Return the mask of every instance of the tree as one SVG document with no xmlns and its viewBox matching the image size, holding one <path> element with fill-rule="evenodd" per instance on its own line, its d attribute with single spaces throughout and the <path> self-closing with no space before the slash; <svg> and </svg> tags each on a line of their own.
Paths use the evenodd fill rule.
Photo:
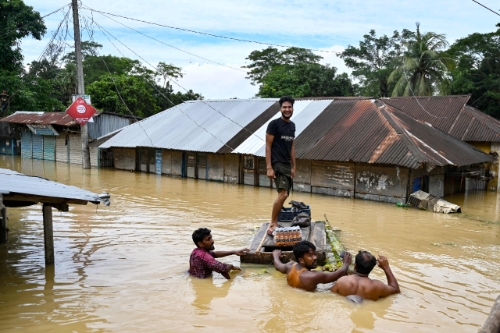
<svg viewBox="0 0 500 333">
<path fill-rule="evenodd" d="M 33 10 L 32 6 L 26 6 L 22 0 L 0 0 L 0 71 L 4 71 L 1 75 L 6 75 L 5 71 L 10 72 L 13 71 L 20 72 L 22 69 L 22 63 L 23 57 L 21 52 L 20 43 L 20 39 L 30 36 L 36 39 L 40 40 L 46 31 L 46 27 L 39 13 Z"/>
<path fill-rule="evenodd" d="M 316 55 L 311 51 L 306 49 L 295 47 L 291 47 L 283 51 L 280 51 L 275 48 L 269 47 L 261 51 L 256 50 L 250 53 L 250 54 L 246 59 L 251 61 L 251 64 L 241 67 L 250 69 L 247 78 L 251 80 L 253 84 L 261 84 L 265 76 L 274 69 L 283 65 L 292 65 L 312 63 L 318 63 L 323 57 Z"/>
<path fill-rule="evenodd" d="M 389 37 L 385 35 L 377 38 L 375 30 L 371 29 L 369 33 L 363 36 L 364 40 L 359 42 L 359 47 L 355 47 L 350 45 L 343 51 L 340 57 L 343 59 L 347 67 L 353 69 L 352 76 L 359 80 L 361 93 L 363 96 L 389 97 L 394 87 L 394 84 L 390 85 L 388 81 L 389 76 L 396 66 L 397 59 L 402 56 L 402 43 L 415 34 L 405 28 L 400 35 L 399 31 L 394 31 L 393 36 Z"/>
<path fill-rule="evenodd" d="M 500 119 L 500 22 L 495 32 L 487 33 L 483 34 L 477 33 L 472 34 L 464 38 L 459 39 L 450 47 L 449 54 L 455 58 L 457 62 L 457 67 L 452 71 L 451 94 L 471 94 L 470 102 L 473 106 L 486 113 Z"/>
<path fill-rule="evenodd" d="M 445 38 L 445 35 L 432 32 L 428 32 L 423 35 L 420 31 L 420 24 L 416 23 L 417 28 L 414 37 L 407 41 L 403 42 L 404 52 L 400 64 L 393 70 L 388 79 L 388 83 L 395 82 L 395 86 L 391 96 L 408 96 L 412 94 L 423 96 L 431 96 L 437 93 L 446 93 L 446 88 L 449 83 L 446 76 L 447 72 L 453 68 L 453 62 L 449 56 L 443 50 L 449 45 Z"/>
<path fill-rule="evenodd" d="M 323 65 L 315 63 L 302 63 L 294 65 L 283 65 L 275 68 L 264 76 L 262 83 L 257 96 L 262 97 L 279 97 L 283 96 L 306 97 L 347 96 L 352 96 L 354 93 L 354 88 L 350 79 L 345 73 L 336 76 L 337 69 L 328 65 Z"/>
<path fill-rule="evenodd" d="M 281 51 L 275 48 L 269 47 L 261 51 L 255 51 L 251 52 L 247 59 L 253 62 L 243 68 L 251 69 L 248 73 L 248 78 L 252 80 L 252 84 L 260 84 L 257 96 L 262 97 L 280 97 L 284 95 L 288 95 L 296 97 L 308 97 L 353 95 L 355 88 L 352 84 L 351 80 L 345 75 L 336 76 L 337 69 L 328 65 L 318 64 L 322 57 L 315 54 L 310 50 L 294 47 Z"/>
</svg>

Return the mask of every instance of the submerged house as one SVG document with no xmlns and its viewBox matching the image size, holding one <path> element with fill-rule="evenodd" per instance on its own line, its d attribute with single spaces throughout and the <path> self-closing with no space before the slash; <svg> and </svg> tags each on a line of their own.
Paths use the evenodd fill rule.
<svg viewBox="0 0 500 333">
<path fill-rule="evenodd" d="M 411 192 L 421 189 L 438 196 L 475 188 L 474 179 L 466 179 L 464 171 L 485 172 L 485 163 L 493 162 L 493 157 L 429 124 L 415 119 L 383 101 L 364 98 L 321 98 L 317 99 L 298 99 L 294 106 L 294 114 L 292 118 L 296 125 L 296 147 L 297 169 L 293 187 L 295 191 L 300 191 L 391 202 L 406 202 Z M 273 184 L 266 175 L 265 152 L 265 134 L 268 123 L 280 115 L 278 99 L 251 99 L 247 100 L 215 100 L 186 102 L 127 127 L 102 144 L 99 148 L 113 150 L 115 168 L 176 176 L 244 184 L 271 188 Z"/>
<path fill-rule="evenodd" d="M 0 120 L 0 126 L 4 127 L 8 126 L 10 132 L 20 138 L 20 147 L 17 151 L 24 158 L 29 158 L 70 163 L 82 164 L 82 146 L 80 125 L 64 112 L 37 112 L 19 111 Z M 135 122 L 135 118 L 125 115 L 103 112 L 98 112 L 93 118 L 93 122 L 88 122 L 89 146 L 92 166 L 112 166 L 112 156 L 107 152 L 99 149 L 92 141 L 131 124 Z"/>
<path fill-rule="evenodd" d="M 466 142 L 488 154 L 492 154 L 495 158 L 488 166 L 489 175 L 484 175 L 486 180 L 477 185 L 479 189 L 487 189 L 495 191 L 500 190 L 500 184 L 497 179 L 500 172 L 498 156 L 500 152 L 500 121 L 467 104 L 470 100 L 470 95 L 456 95 L 454 96 L 394 97 L 381 99 L 384 103 L 405 113 L 414 118 L 430 124 L 434 127 L 454 137 Z"/>
</svg>

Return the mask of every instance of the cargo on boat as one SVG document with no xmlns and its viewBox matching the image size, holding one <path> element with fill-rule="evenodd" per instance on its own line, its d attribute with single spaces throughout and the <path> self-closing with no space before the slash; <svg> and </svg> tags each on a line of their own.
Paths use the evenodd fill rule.
<svg viewBox="0 0 500 333">
<path fill-rule="evenodd" d="M 294 258 L 292 250 L 293 246 L 289 246 L 277 245 L 274 237 L 267 235 L 267 231 L 269 223 L 263 223 L 251 242 L 250 250 L 245 256 L 241 256 L 240 259 L 242 263 L 249 263 L 269 265 L 273 260 L 272 252 L 276 249 L 280 249 L 283 255 L 282 262 L 287 262 Z M 316 245 L 317 264 L 321 266 L 326 263 L 327 253 L 330 250 L 326 240 L 325 222 L 321 221 L 311 222 L 310 227 L 300 228 L 303 240 L 307 240 Z M 284 227 L 289 227 L 292 222 L 278 222 Z"/>
</svg>

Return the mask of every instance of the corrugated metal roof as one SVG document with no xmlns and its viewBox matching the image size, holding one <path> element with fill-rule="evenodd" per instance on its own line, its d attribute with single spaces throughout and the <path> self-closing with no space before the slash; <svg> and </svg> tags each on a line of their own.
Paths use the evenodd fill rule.
<svg viewBox="0 0 500 333">
<path fill-rule="evenodd" d="M 71 126 L 75 126 L 79 125 L 76 121 L 64 112 L 30 112 L 24 111 L 20 112 L 18 111 L 13 114 L 1 119 L 0 121 L 4 122 L 20 124 L 35 124 L 54 125 Z"/>
<path fill-rule="evenodd" d="M 217 152 L 225 147 L 231 150 L 235 148 L 228 144 L 234 137 L 275 103 L 278 99 L 253 99 L 249 100 L 223 100 L 189 101 L 164 111 L 125 128 L 101 146 L 101 148 L 120 147 L 151 147 L 165 149 L 175 149 L 188 151 Z M 248 135 L 254 135 L 247 132 Z"/>
<path fill-rule="evenodd" d="M 467 95 L 460 95 L 458 96 L 428 96 L 384 98 L 381 101 L 404 112 L 414 118 L 431 124 L 435 127 L 455 137 L 465 141 L 500 142 L 500 121 L 466 104 L 471 97 Z"/>
<path fill-rule="evenodd" d="M 297 138 L 307 126 L 332 102 L 332 99 L 323 99 L 319 100 L 297 100 L 294 104 L 294 111 L 291 119 L 296 124 L 296 131 L 295 135 Z M 278 108 L 277 113 L 255 131 L 255 135 L 250 137 L 235 149 L 234 148 L 233 153 L 246 154 L 264 157 L 265 155 L 265 143 L 266 131 L 269 123 L 274 119 L 281 117 L 281 113 Z"/>
<path fill-rule="evenodd" d="M 383 103 L 360 100 L 352 102 L 342 101 L 332 103 L 301 135 L 296 138 L 296 157 L 300 159 L 359 162 L 397 165 L 416 168 L 425 163 L 437 166 L 452 165 L 467 165 L 491 161 L 491 156 L 483 153 L 471 146 L 449 135 L 394 109 L 387 108 Z"/>
<path fill-rule="evenodd" d="M 9 200 L 8 196 L 16 194 L 43 197 L 59 198 L 65 200 L 75 200 L 95 203 L 96 204 L 102 202 L 98 194 L 73 186 L 62 184 L 39 177 L 26 175 L 7 169 L 0 169 L 0 194 L 4 195 L 4 200 Z"/>
<path fill-rule="evenodd" d="M 425 163 L 438 166 L 451 165 L 466 165 L 491 161 L 492 158 L 469 145 L 423 122 L 418 121 L 410 116 L 394 107 L 384 104 L 386 100 L 349 99 L 301 99 L 296 101 L 292 119 L 296 126 L 296 157 L 300 159 L 335 161 L 347 161 L 395 165 L 416 168 Z M 246 154 L 265 157 L 265 135 L 268 124 L 273 119 L 280 117 L 279 106 L 276 98 L 265 100 L 241 100 L 197 101 L 187 102 L 146 119 L 123 129 L 100 147 L 151 147 L 192 151 Z M 449 129 L 462 129 L 461 117 Z M 474 133 L 478 130 L 469 121 L 467 127 L 469 133 Z M 461 111 L 461 116 L 466 121 L 470 115 L 469 110 Z"/>
</svg>

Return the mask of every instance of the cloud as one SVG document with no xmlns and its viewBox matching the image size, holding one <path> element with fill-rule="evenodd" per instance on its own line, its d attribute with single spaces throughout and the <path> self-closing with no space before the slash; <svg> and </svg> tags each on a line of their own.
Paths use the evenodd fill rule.
<svg viewBox="0 0 500 333">
<path fill-rule="evenodd" d="M 422 0 L 418 2 L 391 0 L 351 0 L 345 1 L 323 0 L 313 1 L 291 0 L 271 0 L 267 1 L 249 0 L 232 1 L 228 0 L 210 1 L 188 0 L 150 0 L 141 2 L 109 0 L 85 0 L 84 5 L 99 10 L 147 21 L 214 34 L 271 43 L 325 50 L 341 51 L 349 45 L 356 45 L 370 29 L 375 29 L 378 35 L 392 35 L 393 30 L 414 29 L 417 21 L 421 23 L 422 32 L 431 31 L 446 34 L 449 42 L 476 32 L 484 33 L 494 30 L 499 17 L 471 1 L 441 0 Z M 209 98 L 252 97 L 258 90 L 245 77 L 245 73 L 201 59 L 193 54 L 227 66 L 240 68 L 251 51 L 265 48 L 265 45 L 227 40 L 118 18 L 114 19 L 166 43 L 190 53 L 185 53 L 142 36 L 94 12 L 93 19 L 153 66 L 161 61 L 182 67 L 186 75 L 181 84 Z M 49 32 L 41 43 L 31 39 L 24 39 L 22 45 L 26 63 L 38 57 L 50 38 Z M 43 15 L 66 4 L 68 0 L 24 0 Z M 341 59 L 332 53 L 321 52 L 322 62 L 337 67 L 339 73 L 350 72 Z M 104 45 L 103 54 L 122 55 L 97 29 L 94 33 L 95 40 Z M 62 12 L 45 19 L 49 31 L 54 31 L 62 18 Z M 138 59 L 138 57 L 113 39 L 114 44 L 128 57 Z M 494 9 L 498 7 L 498 0 L 482 0 L 483 4 Z M 90 15 L 88 11 L 82 10 L 81 16 Z M 83 40 L 88 38 L 85 30 Z"/>
</svg>

